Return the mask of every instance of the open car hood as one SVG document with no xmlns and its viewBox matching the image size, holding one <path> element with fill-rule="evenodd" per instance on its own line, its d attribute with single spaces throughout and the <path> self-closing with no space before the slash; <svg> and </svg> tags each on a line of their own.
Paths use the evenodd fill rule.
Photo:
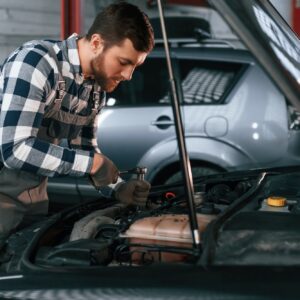
<svg viewBox="0 0 300 300">
<path fill-rule="evenodd" d="M 292 104 L 299 110 L 300 106 L 300 48 L 299 39 L 271 4 L 266 0 L 209 0 L 209 2 L 220 14 L 242 40 L 265 70 Z"/>
</svg>

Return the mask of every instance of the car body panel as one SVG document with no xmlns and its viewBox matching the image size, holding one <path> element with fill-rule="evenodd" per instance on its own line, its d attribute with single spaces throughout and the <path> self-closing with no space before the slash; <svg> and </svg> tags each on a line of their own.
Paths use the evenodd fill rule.
<svg viewBox="0 0 300 300">
<path fill-rule="evenodd" d="M 206 137 L 196 137 L 188 136 L 186 139 L 186 146 L 191 160 L 206 163 L 224 170 L 236 169 L 236 165 L 248 165 L 255 166 L 255 162 L 239 149 L 220 141 Z M 178 163 L 179 159 L 178 147 L 176 137 L 163 142 L 149 149 L 145 155 L 141 159 L 138 164 L 143 165 L 147 164 L 149 171 L 146 175 L 145 178 L 150 181 L 154 180 L 158 173 L 162 172 L 169 166 L 175 163 Z M 219 151 L 215 151 L 216 147 Z"/>
<path fill-rule="evenodd" d="M 174 126 L 170 125 L 165 128 L 161 129 L 156 125 L 153 124 L 163 117 L 167 117 L 171 120 L 173 119 L 172 112 L 170 107 L 151 107 L 121 108 L 104 108 L 102 115 L 99 119 L 99 132 L 98 143 L 102 152 L 115 162 L 118 167 L 122 170 L 130 169 L 137 164 L 139 160 L 148 149 L 175 134 Z"/>
</svg>

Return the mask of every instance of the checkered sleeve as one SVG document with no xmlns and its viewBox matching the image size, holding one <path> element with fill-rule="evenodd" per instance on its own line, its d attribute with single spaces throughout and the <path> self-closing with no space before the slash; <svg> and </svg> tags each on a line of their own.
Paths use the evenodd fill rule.
<svg viewBox="0 0 300 300">
<path fill-rule="evenodd" d="M 71 148 L 76 149 L 80 149 L 88 151 L 92 151 L 97 153 L 101 152 L 99 148 L 97 143 L 97 139 L 98 121 L 99 115 L 96 115 L 95 119 L 89 124 L 83 127 L 80 134 L 77 138 L 70 141 L 70 144 Z"/>
<path fill-rule="evenodd" d="M 93 152 L 76 149 L 71 149 L 65 148 L 49 143 L 37 138 L 38 131 L 42 121 L 45 108 L 47 96 L 55 89 L 55 80 L 57 72 L 56 65 L 53 59 L 41 47 L 24 47 L 15 52 L 8 58 L 3 67 L 0 79 L 0 101 L 1 105 L 0 126 L 0 149 L 3 163 L 9 168 L 19 169 L 37 174 L 51 177 L 60 175 L 83 176 L 89 173 L 92 166 Z"/>
</svg>

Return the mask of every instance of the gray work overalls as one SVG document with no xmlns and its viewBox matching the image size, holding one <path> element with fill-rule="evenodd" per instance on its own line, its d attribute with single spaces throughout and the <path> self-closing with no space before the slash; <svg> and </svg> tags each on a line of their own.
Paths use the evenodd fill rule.
<svg viewBox="0 0 300 300">
<path fill-rule="evenodd" d="M 17 227 L 23 219 L 24 215 L 45 215 L 48 210 L 47 177 L 15 169 L 9 169 L 3 165 L 0 174 L 0 250 L 6 239 L 13 229 Z M 94 119 L 100 108 L 104 105 L 103 100 L 100 104 L 100 87 L 95 83 L 93 93 L 93 107 L 89 116 L 82 116 L 61 110 L 61 103 L 66 94 L 66 88 L 65 83 L 60 66 L 55 53 L 51 45 L 43 41 L 42 45 L 48 48 L 51 57 L 55 59 L 58 69 L 58 73 L 59 80 L 57 85 L 55 98 L 44 113 L 43 120 L 47 120 L 47 127 L 41 126 L 36 137 L 54 144 L 58 144 L 60 140 L 65 138 L 70 140 L 77 137 L 82 127 L 91 123 Z"/>
</svg>

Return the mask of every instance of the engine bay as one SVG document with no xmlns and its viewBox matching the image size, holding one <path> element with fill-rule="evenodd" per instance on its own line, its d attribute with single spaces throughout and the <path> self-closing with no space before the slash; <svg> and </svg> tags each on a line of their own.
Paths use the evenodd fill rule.
<svg viewBox="0 0 300 300">
<path fill-rule="evenodd" d="M 188 208 L 183 187 L 179 185 L 154 187 L 151 191 L 146 208 L 123 205 L 110 198 L 102 198 L 96 201 L 82 203 L 34 224 L 17 232 L 8 239 L 5 259 L 2 258 L 1 269 L 7 272 L 35 268 L 90 268 L 100 266 L 144 266 L 154 264 L 194 264 L 210 266 L 245 265 L 289 265 L 299 261 L 300 250 L 300 240 L 299 236 L 300 220 L 299 215 L 300 211 L 298 185 L 300 174 L 294 173 L 286 175 L 262 172 L 249 175 L 227 176 L 223 175 L 215 176 L 195 184 L 194 200 L 200 235 L 200 247 L 194 246 L 191 233 Z"/>
</svg>

